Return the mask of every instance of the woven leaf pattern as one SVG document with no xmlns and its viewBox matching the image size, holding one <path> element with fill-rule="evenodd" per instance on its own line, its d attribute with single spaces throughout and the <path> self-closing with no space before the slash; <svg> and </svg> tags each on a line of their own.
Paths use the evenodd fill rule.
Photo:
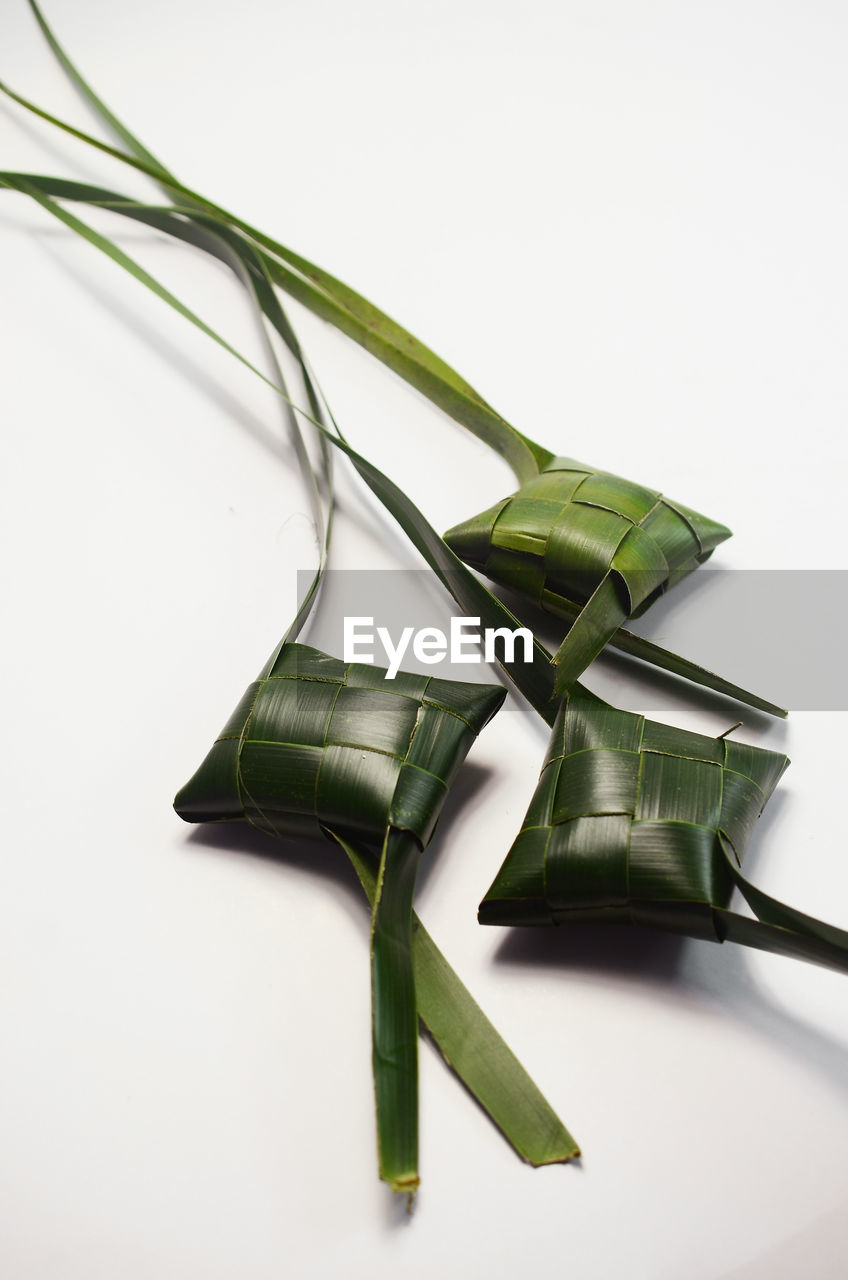
<svg viewBox="0 0 848 1280">
<path fill-rule="evenodd" d="M 561 456 L 554 459 L 540 474 L 496 506 L 447 532 L 446 540 L 463 559 L 496 580 L 532 596 L 536 603 L 556 612 L 558 598 L 586 601 L 608 573 L 616 573 L 627 592 L 629 617 L 638 614 L 657 594 L 699 566 L 730 533 L 728 529 L 652 490 Z"/>
<path fill-rule="evenodd" d="M 539 782 L 519 834 L 479 910 L 482 923 L 558 923 L 568 921 L 616 921 L 646 924 L 718 942 L 713 910 L 728 905 L 733 885 L 726 852 L 740 863 L 755 822 L 789 761 L 784 755 L 721 738 L 715 739 L 651 721 L 642 716 L 616 710 L 583 693 L 574 693 L 560 707 Z"/>
<path fill-rule="evenodd" d="M 727 528 L 653 490 L 560 456 L 513 494 L 490 509 L 446 532 L 445 540 L 456 554 L 497 582 L 520 593 L 547 611 L 573 619 L 576 604 L 585 606 L 557 655 L 559 692 L 571 685 L 624 621 L 644 611 L 656 597 L 706 560 L 719 543 L 731 535 Z"/>
<path fill-rule="evenodd" d="M 477 734 L 500 706 L 506 693 L 502 687 L 449 681 L 401 672 L 389 681 L 383 668 L 362 664 L 347 664 L 304 644 L 285 644 L 266 677 L 249 687 L 201 766 L 175 799 L 176 810 L 186 821 L 246 821 L 271 834 L 323 838 L 327 827 L 364 840 L 381 842 L 388 827 L 412 833 L 422 847 L 430 840 L 450 784 Z"/>
</svg>

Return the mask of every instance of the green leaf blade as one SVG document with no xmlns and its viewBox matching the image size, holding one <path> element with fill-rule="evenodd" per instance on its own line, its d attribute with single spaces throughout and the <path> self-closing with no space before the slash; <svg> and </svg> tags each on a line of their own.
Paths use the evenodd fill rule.
<svg viewBox="0 0 848 1280">
<path fill-rule="evenodd" d="M 413 916 L 413 959 L 417 1003 L 421 1019 L 448 1064 L 522 1158 L 533 1166 L 567 1162 L 580 1156 L 580 1148 L 514 1054 L 510 1050 L 442 954 L 417 916 Z M 368 900 L 373 902 L 376 891 L 376 873 L 370 853 L 356 842 L 336 836 L 357 874 Z"/>
<path fill-rule="evenodd" d="M 421 848 L 414 835 L 392 829 L 387 832 L 382 851 L 372 912 L 371 941 L 372 1004 L 372 1057 L 375 1094 L 380 1178 L 394 1191 L 413 1194 L 419 1185 L 418 1162 L 418 1018 L 412 955 L 412 901 Z"/>
</svg>

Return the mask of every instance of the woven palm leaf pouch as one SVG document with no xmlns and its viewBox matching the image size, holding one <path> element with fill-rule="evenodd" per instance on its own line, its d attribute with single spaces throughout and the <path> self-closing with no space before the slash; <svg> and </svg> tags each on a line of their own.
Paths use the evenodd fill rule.
<svg viewBox="0 0 848 1280">
<path fill-rule="evenodd" d="M 713 738 L 661 724 L 607 705 L 580 688 L 561 703 L 539 781 L 521 829 L 478 911 L 483 924 L 566 924 L 572 922 L 620 923 L 650 926 L 714 942 L 730 940 L 848 971 L 848 933 L 785 906 L 757 889 L 741 874 L 741 862 L 755 823 L 789 762 L 787 756 L 722 737 Z M 740 890 L 756 919 L 728 909 L 734 886 Z"/>
<path fill-rule="evenodd" d="M 176 813 L 189 822 L 243 821 L 274 835 L 327 839 L 332 830 L 382 845 L 388 830 L 408 833 L 422 849 L 430 840 L 449 787 L 477 734 L 500 707 L 506 692 L 503 687 L 450 681 L 400 672 L 390 681 L 384 668 L 363 664 L 347 664 L 305 644 L 285 644 L 265 677 L 251 684 L 197 772 L 175 797 Z"/>
<path fill-rule="evenodd" d="M 662 593 L 705 561 L 731 533 L 726 527 L 644 486 L 566 458 L 555 457 L 521 488 L 486 511 L 446 532 L 445 541 L 458 556 L 493 580 L 513 590 L 549 612 L 575 620 L 555 658 L 559 693 L 571 686 L 627 618 L 638 616 Z"/>
<path fill-rule="evenodd" d="M 350 854 L 357 841 L 374 848 L 379 858 L 371 931 L 372 1035 L 380 1176 L 395 1190 L 412 1194 L 418 1184 L 418 1014 L 413 961 L 413 896 L 419 855 L 432 836 L 450 785 L 478 733 L 499 708 L 507 692 L 503 687 L 450 681 L 401 672 L 392 680 L 381 667 L 343 662 L 305 644 L 285 643 L 258 680 L 251 684 L 198 770 L 175 798 L 176 813 L 189 822 L 246 822 L 271 835 L 335 840 Z"/>
</svg>

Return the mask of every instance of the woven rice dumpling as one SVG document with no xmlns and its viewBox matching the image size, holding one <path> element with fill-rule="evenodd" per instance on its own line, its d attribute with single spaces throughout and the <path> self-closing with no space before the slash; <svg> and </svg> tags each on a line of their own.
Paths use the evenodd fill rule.
<svg viewBox="0 0 848 1280">
<path fill-rule="evenodd" d="M 575 620 L 556 656 L 558 692 L 569 688 L 627 619 L 641 614 L 662 593 L 705 561 L 730 532 L 726 527 L 650 489 L 568 458 L 556 457 L 516 492 L 486 511 L 448 530 L 444 537 L 451 549 L 471 566 L 553 614 Z"/>
</svg>

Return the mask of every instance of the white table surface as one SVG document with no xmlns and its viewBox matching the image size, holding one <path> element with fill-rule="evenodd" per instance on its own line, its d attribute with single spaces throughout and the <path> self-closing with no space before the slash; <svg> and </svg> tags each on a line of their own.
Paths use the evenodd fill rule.
<svg viewBox="0 0 848 1280">
<path fill-rule="evenodd" d="M 636 931 L 479 929 L 474 911 L 519 825 L 544 752 L 545 727 L 528 713 L 505 711 L 481 737 L 428 856 L 417 903 L 428 927 L 583 1145 L 580 1164 L 534 1171 L 520 1163 L 428 1047 L 422 1047 L 422 1188 L 411 1220 L 376 1179 L 370 1074 L 367 918 L 346 867 L 332 851 L 183 826 L 170 803 L 289 621 L 296 573 L 314 554 L 304 500 L 267 389 L 97 253 L 15 194 L 0 207 L 3 570 L 5 847 L 0 902 L 0 1266 L 14 1280 L 95 1280 L 512 1275 L 543 1267 L 586 1280 L 784 1280 L 843 1277 L 848 1239 L 848 1029 L 845 977 L 780 958 Z M 836 3 L 436 3 L 149 0 L 143 8 L 76 0 L 46 9 L 61 38 L 110 104 L 183 179 L 358 286 L 452 361 L 510 420 L 550 446 L 658 487 L 735 529 L 713 563 L 735 570 L 844 570 L 846 434 L 848 14 Z M 495 456 L 345 339 L 295 308 L 292 313 L 343 429 L 445 528 L 510 491 L 510 473 Z M 757 831 L 749 862 L 758 884 L 798 906 L 848 927 L 848 863 L 843 832 L 845 710 L 797 709 L 786 724 L 751 715 L 739 736 L 788 752 L 794 761 Z M 234 283 L 199 256 L 101 214 L 98 224 L 247 351 L 255 338 Z M 153 199 L 151 185 L 5 104 L 0 109 L 0 166 L 102 181 Z M 24 0 L 6 0 L 0 20 L 0 79 L 85 127 L 92 121 L 46 50 Z M 343 465 L 333 568 L 405 569 L 421 563 Z M 689 696 L 607 662 L 589 680 L 623 705 L 717 734 L 739 717 L 731 703 Z M 771 643 L 794 602 L 779 596 L 737 639 L 740 651 Z M 704 611 L 704 662 L 717 623 L 693 584 L 685 608 Z"/>
</svg>

